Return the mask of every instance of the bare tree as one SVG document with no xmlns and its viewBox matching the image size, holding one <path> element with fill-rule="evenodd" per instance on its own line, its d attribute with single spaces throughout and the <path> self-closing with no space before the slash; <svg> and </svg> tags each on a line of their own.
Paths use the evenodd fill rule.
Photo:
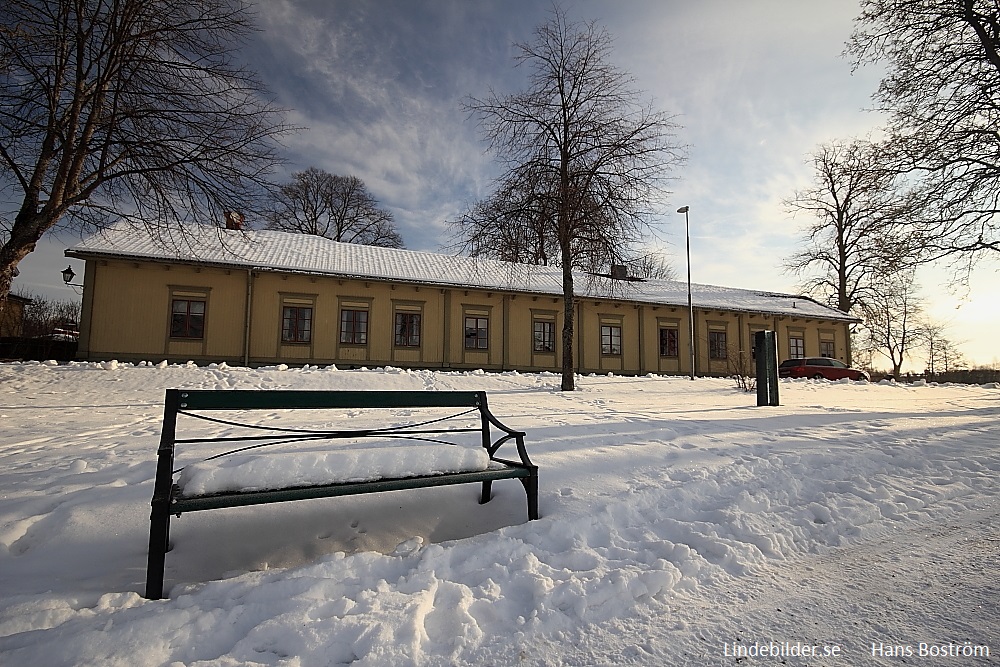
<svg viewBox="0 0 1000 667">
<path fill-rule="evenodd" d="M 727 359 L 727 369 L 737 388 L 746 393 L 754 392 L 757 388 L 757 377 L 756 362 L 751 353 L 740 349 L 738 345 L 729 345 Z"/>
<path fill-rule="evenodd" d="M 251 17 L 240 0 L 203 0 L 177 3 L 164 0 L 6 0 L 0 4 L 0 179 L 13 190 L 12 211 L 3 216 L 0 234 L 0 305 L 9 291 L 16 266 L 56 223 L 93 231 L 120 217 L 153 230 L 177 229 L 182 222 L 221 222 L 224 210 L 248 210 L 267 187 L 266 175 L 278 161 L 274 138 L 289 130 L 254 74 L 234 63 L 235 55 L 252 29 Z"/>
<path fill-rule="evenodd" d="M 933 375 L 939 373 L 945 373 L 958 368 L 964 366 L 964 360 L 955 342 L 947 337 L 947 325 L 938 321 L 925 319 L 922 325 L 923 335 L 923 345 L 927 359 L 926 364 L 926 373 Z"/>
<path fill-rule="evenodd" d="M 922 303 L 917 294 L 917 288 L 912 269 L 893 274 L 882 281 L 864 308 L 864 326 L 868 347 L 891 362 L 894 376 L 898 377 L 903 363 L 910 353 L 922 345 L 925 333 L 921 316 L 923 308 Z"/>
<path fill-rule="evenodd" d="M 813 219 L 806 230 L 804 248 L 785 262 L 786 270 L 806 277 L 804 289 L 824 297 L 833 305 L 845 313 L 865 304 L 875 296 L 878 287 L 886 276 L 910 262 L 916 251 L 912 237 L 898 234 L 893 222 L 911 214 L 896 173 L 882 168 L 879 147 L 867 141 L 855 141 L 850 143 L 834 142 L 820 146 L 810 159 L 815 172 L 813 185 L 798 192 L 784 203 L 790 213 L 808 213 Z"/>
<path fill-rule="evenodd" d="M 936 354 L 940 360 L 940 372 L 948 373 L 954 371 L 966 369 L 968 365 L 963 355 L 954 341 L 945 338 L 940 340 L 937 346 Z"/>
<path fill-rule="evenodd" d="M 1000 252 L 997 219 L 1000 207 L 1000 4 L 996 0 L 865 0 L 847 49 L 855 64 L 882 63 L 887 71 L 874 98 L 880 110 L 890 113 L 888 145 L 892 148 L 894 167 L 921 180 L 924 198 L 924 216 L 908 225 L 920 233 L 928 258 L 950 257 L 968 270 L 980 258 Z"/>
<path fill-rule="evenodd" d="M 43 296 L 29 293 L 23 293 L 19 295 L 31 300 L 26 306 L 24 313 L 22 336 L 28 338 L 51 335 L 61 329 L 67 332 L 77 330 L 79 323 L 81 311 L 81 303 L 77 301 L 49 299 Z"/>
<path fill-rule="evenodd" d="M 676 271 L 665 256 L 655 251 L 651 251 L 626 261 L 630 275 L 647 280 L 674 280 L 678 277 Z"/>
<path fill-rule="evenodd" d="M 925 319 L 922 328 L 924 333 L 923 340 L 923 345 L 926 355 L 926 364 L 925 369 L 927 373 L 932 375 L 937 372 L 940 372 L 940 353 L 946 327 L 943 323 L 929 319 Z"/>
<path fill-rule="evenodd" d="M 474 209 L 476 225 L 458 233 L 468 239 L 466 249 L 473 255 L 488 248 L 485 238 L 505 239 L 505 232 L 495 227 L 513 226 L 514 253 L 498 248 L 497 255 L 536 256 L 561 267 L 564 308 L 562 336 L 562 390 L 574 390 L 574 268 L 591 271 L 626 257 L 629 247 L 646 230 L 659 186 L 668 168 L 682 160 L 682 151 L 674 141 L 675 124 L 666 116 L 641 103 L 632 77 L 610 64 L 611 36 L 594 23 L 571 23 L 561 8 L 555 7 L 549 20 L 536 29 L 533 43 L 516 44 L 518 64 L 530 67 L 527 91 L 501 96 L 492 91 L 485 99 L 471 98 L 465 108 L 478 119 L 494 153 L 507 165 L 493 200 Z"/>
<path fill-rule="evenodd" d="M 271 200 L 267 216 L 269 229 L 316 235 L 340 242 L 396 248 L 403 248 L 402 238 L 395 228 L 392 213 L 379 207 L 378 202 L 359 177 L 334 175 L 310 166 L 306 171 L 293 174 L 293 181 L 281 186 Z"/>
</svg>

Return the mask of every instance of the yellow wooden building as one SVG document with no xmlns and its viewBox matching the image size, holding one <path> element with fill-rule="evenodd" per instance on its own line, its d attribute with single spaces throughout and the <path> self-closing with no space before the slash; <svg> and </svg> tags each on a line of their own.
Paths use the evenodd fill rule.
<svg viewBox="0 0 1000 667">
<path fill-rule="evenodd" d="M 388 365 L 409 368 L 557 371 L 561 368 L 561 331 L 564 315 L 560 270 L 431 253 L 338 243 L 320 237 L 278 232 L 196 228 L 160 238 L 121 224 L 66 251 L 67 256 L 85 260 L 84 295 L 78 355 L 86 359 L 195 361 L 250 365 L 313 364 L 351 367 Z M 579 373 L 689 374 L 690 362 L 687 285 L 678 281 L 639 281 L 578 274 L 575 304 L 575 365 Z M 761 329 L 777 331 L 780 359 L 796 356 L 831 356 L 850 364 L 849 327 L 855 319 L 805 297 L 697 284 L 693 286 L 695 370 L 698 375 L 727 375 L 750 364 L 753 334 Z"/>
<path fill-rule="evenodd" d="M 0 303 L 0 338 L 9 337 L 18 337 L 22 335 L 23 331 L 24 316 L 26 307 L 33 302 L 29 299 L 15 294 L 9 294 L 7 298 Z"/>
</svg>

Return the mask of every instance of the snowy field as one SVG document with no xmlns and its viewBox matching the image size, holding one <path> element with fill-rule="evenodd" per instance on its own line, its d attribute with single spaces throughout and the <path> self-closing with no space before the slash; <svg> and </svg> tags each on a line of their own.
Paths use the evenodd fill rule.
<svg viewBox="0 0 1000 667">
<path fill-rule="evenodd" d="M 262 369 L 110 364 L 0 364 L 0 666 L 313 665 L 1000 665 L 1000 387 L 990 386 L 900 386 L 802 380 L 781 382 L 781 407 L 755 408 L 755 398 L 722 379 L 579 377 L 579 392 L 560 393 L 557 375 L 410 372 L 399 370 Z M 496 482 L 491 503 L 477 505 L 477 484 L 192 513 L 173 520 L 164 601 L 143 599 L 150 496 L 165 387 L 211 389 L 487 390 L 493 412 L 509 426 L 526 431 L 529 454 L 540 469 L 540 520 L 527 523 L 524 491 L 515 479 Z M 357 425 L 386 422 L 387 411 L 358 411 L 315 419 Z M 417 420 L 416 412 L 396 410 L 390 421 Z"/>
</svg>

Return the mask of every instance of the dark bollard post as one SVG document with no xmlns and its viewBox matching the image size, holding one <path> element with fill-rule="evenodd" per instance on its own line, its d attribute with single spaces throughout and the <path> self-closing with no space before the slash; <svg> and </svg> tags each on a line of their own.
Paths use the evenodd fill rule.
<svg viewBox="0 0 1000 667">
<path fill-rule="evenodd" d="M 779 401 L 777 364 L 777 354 L 776 333 L 772 331 L 759 331 L 754 334 L 754 343 L 756 354 L 757 406 L 779 406 Z"/>
</svg>

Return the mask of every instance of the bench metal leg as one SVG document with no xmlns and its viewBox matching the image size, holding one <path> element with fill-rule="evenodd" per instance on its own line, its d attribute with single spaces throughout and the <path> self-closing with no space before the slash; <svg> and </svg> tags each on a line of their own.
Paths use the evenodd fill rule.
<svg viewBox="0 0 1000 667">
<path fill-rule="evenodd" d="M 535 520 L 539 518 L 537 497 L 538 493 L 538 479 L 536 475 L 531 475 L 533 476 L 518 478 L 524 487 L 526 494 L 529 520 Z M 484 481 L 483 486 L 480 504 L 486 504 L 491 498 L 491 489 L 492 481 Z"/>
<path fill-rule="evenodd" d="M 533 475 L 531 477 L 519 478 L 525 489 L 527 499 L 528 511 L 528 516 L 529 520 L 536 520 L 539 518 L 538 509 L 538 502 L 537 498 L 538 492 L 538 480 L 537 476 Z"/>
<path fill-rule="evenodd" d="M 165 555 L 168 549 L 170 516 L 167 502 L 154 502 L 151 511 L 145 598 L 154 600 L 161 599 L 163 595 L 163 584 L 165 564 Z"/>
</svg>

